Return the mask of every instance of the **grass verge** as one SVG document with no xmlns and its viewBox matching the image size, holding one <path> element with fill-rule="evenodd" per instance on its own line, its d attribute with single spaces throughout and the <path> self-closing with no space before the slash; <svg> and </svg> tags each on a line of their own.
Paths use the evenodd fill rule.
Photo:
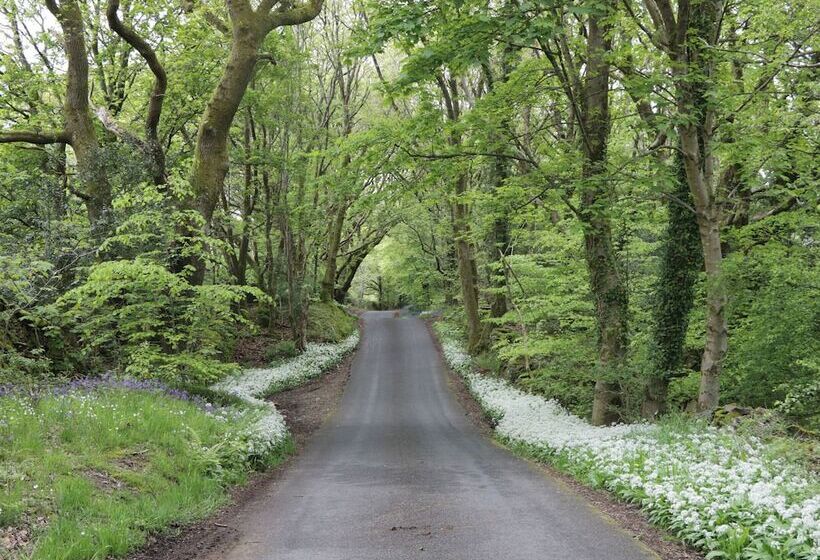
<svg viewBox="0 0 820 560">
<path fill-rule="evenodd" d="M 312 341 L 337 343 L 342 341 L 352 334 L 357 329 L 358 319 L 346 311 L 340 304 L 316 302 L 310 305 L 308 313 L 308 320 L 307 333 L 308 339 Z"/>
<path fill-rule="evenodd" d="M 100 389 L 34 397 L 10 395 L 0 398 L 0 527 L 5 528 L 0 557 L 58 560 L 83 560 L 122 556 L 143 544 L 149 533 L 202 518 L 226 501 L 228 486 L 242 482 L 253 467 L 280 463 L 293 448 L 289 438 L 263 458 L 247 459 L 245 434 L 254 417 L 253 413 L 229 418 L 203 410 L 199 405 L 151 391 L 119 389 Z"/>
</svg>

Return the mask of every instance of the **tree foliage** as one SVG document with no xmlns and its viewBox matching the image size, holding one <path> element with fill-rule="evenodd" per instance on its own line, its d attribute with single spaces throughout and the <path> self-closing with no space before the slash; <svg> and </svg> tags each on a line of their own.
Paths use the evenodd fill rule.
<svg viewBox="0 0 820 560">
<path fill-rule="evenodd" d="M 707 412 L 728 401 L 787 410 L 799 420 L 814 416 L 796 403 L 817 386 L 817 2 L 682 0 L 386 1 L 158 3 L 0 0 L 0 319 L 0 372 L 13 382 L 111 368 L 151 377 L 212 379 L 224 373 L 236 338 L 256 328 L 291 341 L 296 350 L 323 334 L 312 321 L 333 315 L 332 301 L 386 308 L 440 309 L 462 322 L 470 347 L 488 368 L 600 422 L 682 408 Z"/>
</svg>

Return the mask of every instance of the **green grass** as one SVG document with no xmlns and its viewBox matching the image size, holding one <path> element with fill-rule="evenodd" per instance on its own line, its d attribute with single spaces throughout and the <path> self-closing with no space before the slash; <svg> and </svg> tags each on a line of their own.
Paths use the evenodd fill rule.
<svg viewBox="0 0 820 560">
<path fill-rule="evenodd" d="M 30 549 L 17 552 L 20 557 L 54 560 L 102 559 L 111 556 L 122 556 L 144 543 L 147 534 L 206 516 L 227 499 L 226 487 L 244 480 L 250 467 L 242 454 L 240 434 L 246 420 L 227 422 L 207 414 L 192 404 L 154 393 L 110 389 L 64 396 L 49 396 L 36 400 L 14 397 L 0 397 L 0 526 L 33 528 L 35 537 Z M 287 452 L 287 444 L 267 461 L 279 462 Z M 35 522 L 44 517 L 46 525 Z"/>
<path fill-rule="evenodd" d="M 309 308 L 307 334 L 309 340 L 323 342 L 340 342 L 352 334 L 357 326 L 357 318 L 351 315 L 341 306 L 335 303 L 326 303 L 316 302 L 311 304 Z"/>
</svg>

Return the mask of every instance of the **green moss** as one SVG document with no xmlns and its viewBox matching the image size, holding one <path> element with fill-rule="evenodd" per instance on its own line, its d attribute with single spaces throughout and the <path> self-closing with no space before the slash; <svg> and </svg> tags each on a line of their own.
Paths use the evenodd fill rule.
<svg viewBox="0 0 820 560">
<path fill-rule="evenodd" d="M 309 340 L 324 342 L 340 342 L 352 334 L 357 326 L 357 319 L 346 311 L 343 307 L 335 303 L 325 303 L 317 302 L 311 304 L 309 309 L 307 334 Z"/>
</svg>

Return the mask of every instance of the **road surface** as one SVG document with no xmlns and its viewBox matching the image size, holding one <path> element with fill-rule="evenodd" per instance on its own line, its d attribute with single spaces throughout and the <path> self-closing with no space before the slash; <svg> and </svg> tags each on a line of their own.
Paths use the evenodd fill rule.
<svg viewBox="0 0 820 560">
<path fill-rule="evenodd" d="M 479 433 L 450 392 L 444 367 L 424 323 L 414 317 L 395 318 L 391 312 L 370 312 L 364 315 L 365 329 L 339 409 L 308 443 L 305 450 L 274 487 L 239 511 L 232 525 L 240 531 L 235 547 L 217 557 L 226 560 L 533 560 L 639 560 L 657 557 L 579 497 L 534 466 L 514 456 Z"/>
</svg>

